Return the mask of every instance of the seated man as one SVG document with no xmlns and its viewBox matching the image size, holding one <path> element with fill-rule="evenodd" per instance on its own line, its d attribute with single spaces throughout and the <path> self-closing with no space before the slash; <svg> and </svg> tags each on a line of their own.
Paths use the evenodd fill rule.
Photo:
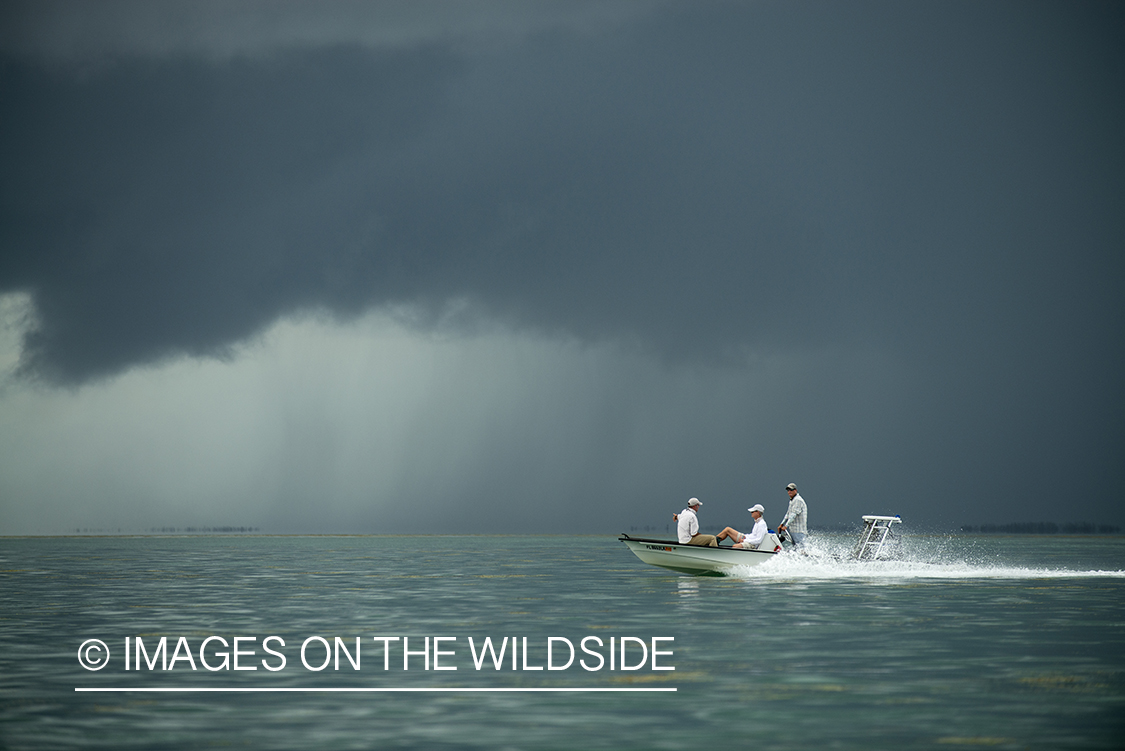
<svg viewBox="0 0 1125 751">
<path fill-rule="evenodd" d="M 750 534 L 744 534 L 727 526 L 717 537 L 717 540 L 732 539 L 736 544 L 732 547 L 743 549 L 756 549 L 764 539 L 768 532 L 767 525 L 762 515 L 764 508 L 761 504 L 757 504 L 749 509 L 754 521 L 754 526 Z"/>
<path fill-rule="evenodd" d="M 714 535 L 700 534 L 697 514 L 702 504 L 697 498 L 691 498 L 688 502 L 688 506 L 678 515 L 674 514 L 672 518 L 678 522 L 677 534 L 679 543 L 684 544 L 717 547 L 718 543 Z"/>
</svg>

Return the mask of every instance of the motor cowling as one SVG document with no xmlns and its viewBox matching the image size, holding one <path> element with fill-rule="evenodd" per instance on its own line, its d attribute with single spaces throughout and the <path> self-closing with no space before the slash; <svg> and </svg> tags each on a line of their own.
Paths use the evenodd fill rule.
<svg viewBox="0 0 1125 751">
<path fill-rule="evenodd" d="M 756 549 L 761 551 L 774 552 L 779 552 L 782 548 L 781 543 L 776 533 L 770 532 L 763 539 Z"/>
</svg>

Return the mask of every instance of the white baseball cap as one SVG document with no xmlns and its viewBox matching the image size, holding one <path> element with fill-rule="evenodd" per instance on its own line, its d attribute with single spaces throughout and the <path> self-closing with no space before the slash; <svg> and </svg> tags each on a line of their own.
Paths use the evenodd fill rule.
<svg viewBox="0 0 1125 751">
<path fill-rule="evenodd" d="M 702 502 L 696 498 L 691 498 L 688 502 L 688 507 L 695 506 L 701 506 Z"/>
<path fill-rule="evenodd" d="M 761 504 L 757 504 L 747 510 L 751 512 L 756 511 L 760 513 L 764 513 L 764 508 Z"/>
</svg>

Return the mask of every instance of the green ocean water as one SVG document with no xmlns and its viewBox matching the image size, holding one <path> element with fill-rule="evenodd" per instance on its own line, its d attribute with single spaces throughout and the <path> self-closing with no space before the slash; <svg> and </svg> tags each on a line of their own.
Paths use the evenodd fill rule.
<svg viewBox="0 0 1125 751">
<path fill-rule="evenodd" d="M 893 560 L 859 563 L 839 559 L 852 537 L 820 534 L 812 556 L 782 556 L 730 578 L 688 577 L 641 564 L 615 537 L 284 537 L 260 536 L 1 538 L 0 550 L 0 746 L 12 749 L 116 748 L 425 749 L 676 749 L 715 745 L 845 749 L 985 747 L 989 748 L 1125 748 L 1125 538 L 1077 536 L 904 536 Z M 104 668 L 87 671 L 79 661 L 80 644 L 99 639 L 110 653 Z M 499 670 L 488 657 L 477 670 L 474 655 L 485 638 L 507 645 Z M 167 658 L 184 642 L 169 670 L 155 651 L 164 636 Z M 135 650 L 138 636 L 146 648 L 138 671 Z M 286 666 L 262 647 L 266 636 Z M 241 670 L 231 669 L 237 636 Z M 621 637 L 626 637 L 625 667 L 619 662 Z M 130 670 L 124 668 L 126 637 L 130 640 Z"/>
</svg>

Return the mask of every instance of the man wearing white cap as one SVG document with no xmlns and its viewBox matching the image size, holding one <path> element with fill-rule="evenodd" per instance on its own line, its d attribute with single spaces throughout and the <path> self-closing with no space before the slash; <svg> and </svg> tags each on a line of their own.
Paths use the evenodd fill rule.
<svg viewBox="0 0 1125 751">
<path fill-rule="evenodd" d="M 807 507 L 805 502 L 798 492 L 795 484 L 789 483 L 786 488 L 790 501 L 787 513 L 778 527 L 779 532 L 786 530 L 790 533 L 790 537 L 796 546 L 803 546 L 807 533 Z"/>
<path fill-rule="evenodd" d="M 759 503 L 748 509 L 754 520 L 754 526 L 750 534 L 744 534 L 727 526 L 718 536 L 716 540 L 731 539 L 736 543 L 733 547 L 743 549 L 756 549 L 764 539 L 768 531 L 766 522 L 763 517 L 764 507 Z"/>
<path fill-rule="evenodd" d="M 691 498 L 688 502 L 688 506 L 677 515 L 673 514 L 673 519 L 678 522 L 678 539 L 681 544 L 686 544 L 717 547 L 718 543 L 714 535 L 700 534 L 697 513 L 703 503 L 696 498 Z"/>
</svg>

